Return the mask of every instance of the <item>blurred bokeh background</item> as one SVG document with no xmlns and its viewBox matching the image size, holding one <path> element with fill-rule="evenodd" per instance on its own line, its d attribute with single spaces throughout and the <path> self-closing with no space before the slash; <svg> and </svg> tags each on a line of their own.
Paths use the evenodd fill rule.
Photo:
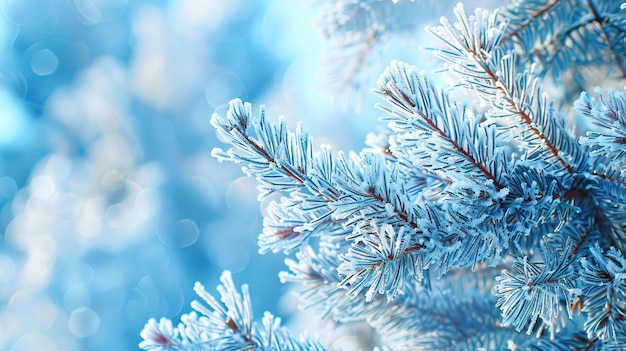
<svg viewBox="0 0 626 351">
<path fill-rule="evenodd" d="M 329 103 L 315 75 L 324 43 L 311 23 L 315 13 L 300 0 L 0 0 L 0 231 L 0 350 L 136 350 L 140 331 L 150 317 L 168 317 L 176 322 L 193 298 L 192 283 L 201 280 L 212 292 L 222 270 L 231 270 L 237 283 L 249 283 L 257 316 L 266 309 L 280 315 L 289 313 L 280 301 L 285 289 L 276 276 L 283 267 L 281 255 L 258 255 L 256 242 L 263 225 L 254 180 L 244 177 L 237 165 L 219 164 L 209 154 L 219 143 L 209 122 L 212 113 L 224 113 L 229 100 L 236 97 L 267 106 L 270 116 L 284 115 L 293 127 L 300 120 L 315 138 L 315 143 L 330 143 L 336 150 L 360 150 L 367 132 L 375 130 L 376 116 L 367 97 L 359 111 Z"/>
</svg>

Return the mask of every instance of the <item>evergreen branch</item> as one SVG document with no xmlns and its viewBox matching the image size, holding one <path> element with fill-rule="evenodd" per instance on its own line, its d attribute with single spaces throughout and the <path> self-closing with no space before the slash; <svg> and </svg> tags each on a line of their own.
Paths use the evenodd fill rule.
<svg viewBox="0 0 626 351">
<path fill-rule="evenodd" d="M 195 293 L 207 303 L 208 307 L 197 301 L 192 301 L 191 307 L 208 319 L 208 323 L 212 326 L 210 332 L 219 337 L 210 341 L 216 345 L 230 345 L 238 347 L 251 349 L 255 348 L 252 333 L 252 310 L 249 292 L 247 285 L 242 285 L 242 295 L 236 290 L 229 271 L 224 271 L 220 279 L 223 285 L 219 285 L 217 289 L 220 294 L 223 304 L 219 302 L 205 290 L 204 286 L 197 282 L 194 287 Z M 208 342 L 204 340 L 206 336 L 201 332 L 190 336 L 188 332 L 187 337 L 199 343 Z"/>
<path fill-rule="evenodd" d="M 442 192 L 441 201 L 444 205 L 438 210 L 447 213 L 446 232 L 436 236 L 437 256 L 431 262 L 442 274 L 454 267 L 462 267 L 469 264 L 474 265 L 488 257 L 495 264 L 509 244 L 509 233 L 526 233 L 532 224 L 519 225 L 509 232 L 504 223 L 505 214 L 499 204 L 509 191 L 503 186 L 504 178 L 508 176 L 505 159 L 501 149 L 495 147 L 496 137 L 495 128 L 479 124 L 464 108 L 459 107 L 411 66 L 393 61 L 380 79 L 377 93 L 389 101 L 391 107 L 379 106 L 389 114 L 381 120 L 389 121 L 389 128 L 395 132 L 398 146 L 390 150 L 392 154 L 405 154 L 416 167 L 452 180 Z"/>
<path fill-rule="evenodd" d="M 622 168 L 626 163 L 626 93 L 614 90 L 609 90 L 604 96 L 599 88 L 597 91 L 600 96 L 597 102 L 589 93 L 583 92 L 574 105 L 575 110 L 583 116 L 591 120 L 600 130 L 587 132 L 587 136 L 580 139 L 580 144 L 592 146 L 593 148 L 589 154 L 593 157 L 604 156 L 613 168 Z"/>
<path fill-rule="evenodd" d="M 393 131 L 387 128 L 380 130 L 379 135 L 369 134 L 365 142 L 368 147 L 363 152 L 381 155 L 387 162 L 395 164 L 401 174 L 405 176 L 407 187 L 407 192 L 418 201 L 418 197 L 424 198 L 425 201 L 438 199 L 446 186 L 450 184 L 450 181 L 436 174 L 430 173 L 423 169 L 419 169 L 414 166 L 410 154 L 406 148 L 400 146 Z"/>
<path fill-rule="evenodd" d="M 541 1 L 534 1 L 516 0 L 510 5 L 502 9 L 503 16 L 509 20 L 508 29 L 506 33 L 502 38 L 502 42 L 512 40 L 523 45 L 524 43 L 535 42 L 536 40 L 522 39 L 525 37 L 531 35 L 535 38 L 546 31 L 545 26 L 553 23 L 561 18 L 560 16 L 555 16 L 554 8 L 569 3 L 569 1 L 557 0 Z M 544 19 L 547 15 L 551 19 L 548 21 Z"/>
<path fill-rule="evenodd" d="M 276 125 L 270 125 L 266 118 L 265 108 L 261 107 L 259 117 L 253 121 L 251 104 L 235 99 L 230 102 L 230 106 L 226 119 L 214 113 L 210 123 L 217 129 L 218 137 L 238 148 L 225 151 L 217 148 L 212 151 L 212 155 L 220 161 L 242 162 L 246 165 L 242 169 L 247 175 L 255 175 L 260 184 L 261 193 L 259 199 L 265 198 L 273 192 L 279 191 L 286 193 L 297 190 L 309 184 L 310 180 L 306 175 L 307 167 L 312 156 L 312 145 L 308 135 L 299 128 L 294 133 L 290 133 L 283 119 Z M 326 198 L 330 201 L 338 195 L 331 189 L 314 189 L 319 191 L 319 196 Z M 248 135 L 251 131 L 258 136 L 259 141 Z"/>
<path fill-rule="evenodd" d="M 426 223 L 427 209 L 422 205 L 412 203 L 405 188 L 402 176 L 395 165 L 387 165 L 381 158 L 371 154 L 364 153 L 354 162 L 349 166 L 345 165 L 341 167 L 344 178 L 335 178 L 342 191 L 342 195 L 337 202 L 333 203 L 334 216 L 341 219 L 346 219 L 348 225 L 353 225 L 363 219 L 378 219 L 382 223 L 403 226 L 419 233 L 427 232 L 428 223 Z"/>
<path fill-rule="evenodd" d="M 595 204 L 600 209 L 595 211 L 596 222 L 610 238 L 614 247 L 624 248 L 623 240 L 626 236 L 626 216 L 624 212 L 626 208 L 626 180 L 623 166 L 626 165 L 626 147 L 624 146 L 626 122 L 626 94 L 610 89 L 605 96 L 598 90 L 600 97 L 597 101 L 587 93 L 583 93 L 574 105 L 576 112 L 589 119 L 598 126 L 600 130 L 587 132 L 587 137 L 580 138 L 580 143 L 592 148 L 589 153 L 590 159 L 587 166 L 595 181 L 590 184 Z"/>
<path fill-rule="evenodd" d="M 609 350 L 609 348 L 604 348 L 604 345 L 597 339 L 588 340 L 587 336 L 582 333 L 560 333 L 551 338 L 541 338 L 537 339 L 523 340 L 522 345 L 513 345 L 509 344 L 509 348 L 513 350 L 544 351 L 570 351 L 574 350 L 581 351 L 596 351 Z"/>
<path fill-rule="evenodd" d="M 619 51 L 624 51 L 617 46 L 626 34 L 625 30 L 613 25 L 613 17 L 605 18 L 595 10 L 595 6 L 589 1 L 591 10 L 584 7 L 572 10 L 579 15 L 572 17 L 571 22 L 565 24 L 554 32 L 550 39 L 539 46 L 532 47 L 526 56 L 534 58 L 534 61 L 541 64 L 541 73 L 550 70 L 556 79 L 559 75 L 570 67 L 575 65 L 582 66 L 594 64 L 606 64 L 610 67 L 617 67 L 621 78 L 624 78 L 624 64 Z M 608 56 L 612 57 L 615 64 L 612 65 L 610 60 L 606 60 Z M 617 36 L 613 40 L 611 36 Z"/>
<path fill-rule="evenodd" d="M 271 251 L 275 253 L 280 252 L 289 253 L 296 249 L 306 245 L 311 237 L 322 237 L 323 242 L 342 242 L 351 230 L 343 226 L 341 222 L 333 219 L 326 203 L 321 203 L 316 207 L 309 207 L 297 211 L 298 201 L 290 198 L 283 198 L 280 203 L 276 202 L 270 203 L 263 221 L 263 231 L 258 237 L 259 252 L 263 254 Z"/>
<path fill-rule="evenodd" d="M 538 76 L 550 70 L 555 78 L 575 65 L 605 64 L 615 66 L 620 73 L 621 78 L 625 77 L 624 49 L 623 40 L 626 35 L 626 29 L 618 2 L 589 0 L 526 0 L 516 2 L 503 9 L 503 15 L 510 20 L 507 33 L 503 36 L 502 43 L 509 49 L 513 49 L 523 58 L 540 66 Z"/>
<path fill-rule="evenodd" d="M 595 218 L 591 217 L 592 218 L 583 218 L 578 221 L 572 221 L 567 223 L 561 230 L 562 234 L 560 238 L 567 237 L 565 238 L 570 238 L 573 244 L 572 251 L 570 252 L 570 256 L 580 257 L 586 253 L 594 243 L 597 243 L 601 238 L 601 234 L 595 221 Z"/>
<path fill-rule="evenodd" d="M 551 230 L 559 231 L 563 225 L 569 222 L 574 216 L 580 212 L 579 208 L 574 205 L 567 204 L 567 189 L 571 186 L 567 182 L 563 185 L 563 177 L 557 178 L 553 175 L 540 169 L 530 168 L 527 164 L 521 163 L 516 164 L 511 176 L 510 187 L 510 195 L 507 200 L 507 206 L 510 215 L 516 218 L 508 221 L 517 227 L 517 232 L 526 233 L 538 225 L 550 221 L 553 217 L 558 217 L 558 223 Z M 541 236 L 546 234 L 539 230 Z"/>
<path fill-rule="evenodd" d="M 352 300 L 346 296 L 345 291 L 337 286 L 341 281 L 336 268 L 341 264 L 335 251 L 325 247 L 320 248 L 317 254 L 309 245 L 296 253 L 296 260 L 289 258 L 284 260 L 290 272 L 280 272 L 279 277 L 282 283 L 295 283 L 301 286 L 298 290 L 297 295 L 300 300 L 300 309 L 314 309 L 320 316 L 320 320 L 328 317 L 341 322 L 351 322 L 362 320 L 363 316 L 357 312 L 364 305 L 364 301 L 358 299 Z"/>
<path fill-rule="evenodd" d="M 408 253 L 416 250 L 412 248 L 411 234 L 402 229 L 396 232 L 391 225 L 386 224 L 379 229 L 374 222 L 362 221 L 354 229 L 356 240 L 348 252 L 340 257 L 343 262 L 338 268 L 338 273 L 346 277 L 339 283 L 339 287 L 348 289 L 348 296 L 353 298 L 366 289 L 365 297 L 367 302 L 372 301 L 377 294 L 385 295 L 388 301 L 393 301 L 396 296 L 404 293 L 404 287 L 410 277 L 414 277 L 418 281 L 423 281 L 425 264 L 419 257 Z"/>
<path fill-rule="evenodd" d="M 154 318 L 151 318 L 140 333 L 142 340 L 138 347 L 145 350 L 166 351 L 183 350 L 184 347 L 180 338 L 180 332 L 178 328 L 174 328 L 172 322 L 168 319 L 162 317 L 158 323 Z"/>
<path fill-rule="evenodd" d="M 519 334 L 512 329 L 501 325 L 498 310 L 494 308 L 494 301 L 484 295 L 464 294 L 464 290 L 447 287 L 448 280 L 440 280 L 427 291 L 405 280 L 403 298 L 388 302 L 382 295 L 378 295 L 368 302 L 363 294 L 357 294 L 350 298 L 337 286 L 342 280 L 332 268 L 336 263 L 329 254 L 317 255 L 310 250 L 297 253 L 298 261 L 286 260 L 291 273 L 281 273 L 281 280 L 296 283 L 302 286 L 298 293 L 303 308 L 318 310 L 322 319 L 328 316 L 342 323 L 365 321 L 380 334 L 387 347 L 394 350 L 413 350 L 430 349 L 454 351 L 487 349 L 504 349 L 511 339 L 521 342 Z M 473 272 L 463 271 L 462 275 L 468 281 L 473 281 L 482 271 Z"/>
<path fill-rule="evenodd" d="M 376 296 L 368 304 L 363 294 L 357 294 L 351 299 L 339 285 L 342 281 L 335 268 L 339 265 L 338 256 L 322 247 L 318 255 L 310 247 L 295 254 L 298 260 L 285 259 L 290 272 L 280 272 L 281 282 L 292 282 L 301 286 L 297 294 L 301 302 L 300 307 L 316 311 L 322 319 L 328 317 L 341 323 L 351 323 L 361 321 L 365 321 L 380 334 L 387 345 L 395 350 L 414 350 L 415 339 L 422 339 L 421 335 L 413 332 L 419 324 L 414 310 L 407 305 L 407 297 L 388 302 L 380 295 Z M 409 281 L 404 289 L 413 289 Z M 412 292 L 409 296 L 416 296 Z M 428 317 L 427 312 L 423 316 Z"/>
<path fill-rule="evenodd" d="M 338 157 L 333 156 L 329 147 L 322 147 L 319 152 L 313 153 L 309 135 L 298 128 L 295 133 L 290 133 L 283 120 L 277 125 L 268 123 L 263 107 L 258 120 L 253 122 L 250 103 L 243 104 L 240 100 L 232 100 L 226 119 L 216 114 L 211 119 L 212 125 L 216 128 L 221 139 L 235 147 L 225 151 L 214 148 L 213 155 L 221 161 L 241 162 L 245 165 L 243 169 L 248 175 L 255 175 L 260 184 L 262 198 L 273 192 L 290 193 L 292 208 L 302 214 L 315 210 L 318 215 L 308 223 L 303 225 L 302 229 L 313 230 L 324 221 L 327 216 L 347 221 L 346 225 L 353 225 L 364 219 L 376 219 L 380 222 L 409 227 L 412 231 L 423 232 L 420 226 L 426 217 L 425 210 L 411 201 L 404 187 L 404 181 L 395 166 L 391 165 L 391 170 L 380 158 L 370 154 L 364 154 L 359 157 L 352 155 L 352 159 L 345 159 L 341 153 Z M 278 247 L 273 245 L 272 250 Z"/>
<path fill-rule="evenodd" d="M 559 28 L 549 40 L 537 46 L 533 47 L 524 55 L 518 57 L 529 57 L 531 62 L 536 63 L 537 69 L 537 75 L 542 75 L 549 71 L 556 79 L 560 78 L 561 73 L 567 70 L 568 67 L 575 65 L 581 65 L 590 64 L 585 60 L 588 57 L 598 60 L 602 59 L 603 55 L 597 46 L 596 41 L 597 33 L 594 32 L 596 21 L 589 16 L 582 16 L 581 14 L 580 18 L 572 19 L 571 23 L 564 24 L 562 28 Z"/>
<path fill-rule="evenodd" d="M 590 158 L 585 166 L 587 172 L 583 176 L 588 179 L 584 180 L 583 179 L 579 189 L 588 194 L 589 202 L 583 212 L 589 213 L 593 220 L 595 225 L 602 234 L 600 241 L 603 247 L 615 246 L 621 249 L 625 249 L 624 239 L 626 236 L 626 192 L 626 182 L 623 171 L 618 166 L 619 162 L 612 163 L 611 160 L 603 155 L 598 155 Z"/>
<path fill-rule="evenodd" d="M 297 294 L 301 303 L 299 307 L 316 311 L 322 319 L 328 317 L 342 323 L 365 321 L 373 328 L 377 330 L 387 344 L 395 350 L 410 350 L 404 346 L 407 341 L 407 331 L 413 331 L 415 317 L 405 305 L 406 299 L 396 300 L 387 304 L 379 295 L 367 304 L 362 294 L 357 294 L 352 298 L 348 297 L 343 289 L 338 286 L 342 280 L 338 275 L 335 268 L 339 263 L 337 256 L 322 249 L 319 255 L 308 248 L 297 253 L 297 261 L 287 259 L 286 263 L 289 268 L 290 272 L 280 272 L 281 282 L 291 282 L 300 285 Z M 420 336 L 412 333 L 408 337 L 412 339 Z"/>
<path fill-rule="evenodd" d="M 586 0 L 585 3 L 589 9 L 594 20 L 602 29 L 606 26 L 618 33 L 616 40 L 615 40 L 608 35 L 612 31 L 606 30 L 600 30 L 600 36 L 605 42 L 605 43 L 612 55 L 616 66 L 620 72 L 620 78 L 626 78 L 626 63 L 623 58 L 625 53 L 619 54 L 616 49 L 618 44 L 623 42 L 626 34 L 626 25 L 623 29 L 618 26 L 611 26 L 610 18 L 611 14 L 602 13 L 599 9 L 594 0 Z M 624 21 L 622 17 L 619 24 L 624 26 Z M 620 11 L 616 3 L 614 10 Z"/>
<path fill-rule="evenodd" d="M 537 159 L 552 158 L 564 169 L 571 173 L 581 160 L 582 156 L 578 145 L 564 128 L 562 119 L 556 114 L 531 71 L 527 71 L 519 75 L 515 75 L 515 54 L 511 52 L 505 55 L 498 46 L 505 32 L 506 22 L 497 22 L 497 12 L 491 15 L 484 11 L 477 10 L 474 16 L 466 17 L 463 7 L 459 5 L 454 9 L 458 20 L 456 29 L 443 18 L 440 26 L 428 30 L 446 45 L 448 49 L 436 51 L 436 55 L 448 63 L 448 68 L 458 76 L 465 87 L 478 93 L 479 97 L 494 107 L 498 113 L 494 111 L 489 117 L 516 117 L 523 132 L 517 139 L 531 146 L 528 152 L 528 159 Z"/>
<path fill-rule="evenodd" d="M 564 52 L 571 49 L 562 44 L 567 40 L 572 41 L 569 36 L 585 25 L 580 23 L 585 11 L 579 6 L 577 1 L 565 0 L 526 0 L 524 1 L 516 1 L 502 10 L 503 16 L 509 20 L 507 31 L 502 40 L 502 45 L 509 49 L 515 50 L 522 59 L 527 61 L 527 68 L 532 63 L 538 64 L 538 75 L 541 76 L 548 71 L 552 72 L 555 77 L 559 77 L 560 73 L 567 68 L 572 61 L 577 59 L 577 57 Z M 577 45 L 584 44 L 578 40 L 574 41 Z"/>
<path fill-rule="evenodd" d="M 594 212 L 596 224 L 607 238 L 612 246 L 616 246 L 620 249 L 626 249 L 626 244 L 624 240 L 626 237 L 626 186 L 609 180 L 602 179 L 592 184 L 593 198 L 596 207 Z"/>
<path fill-rule="evenodd" d="M 589 338 L 598 338 L 607 342 L 622 343 L 626 342 L 626 261 L 620 252 L 612 248 L 605 253 L 597 244 L 590 249 L 591 257 L 582 257 L 581 262 L 582 271 L 579 280 L 582 287 L 583 306 L 582 311 L 586 313 L 588 317 L 585 323 L 585 329 Z"/>
<path fill-rule="evenodd" d="M 380 120 L 389 121 L 389 128 L 398 134 L 398 148 L 413 150 L 429 143 L 428 148 L 422 152 L 410 153 L 410 158 L 417 163 L 421 157 L 429 161 L 420 161 L 418 165 L 433 173 L 442 172 L 452 180 L 460 177 L 477 182 L 473 178 L 478 176 L 492 183 L 499 190 L 504 189 L 501 178 L 505 162 L 503 154 L 495 147 L 495 129 L 480 125 L 477 120 L 462 107 L 458 107 L 447 95 L 433 85 L 425 76 L 418 73 L 415 67 L 394 60 L 378 80 L 378 94 L 390 103 L 391 107 L 376 105 L 389 114 Z M 427 139 L 435 133 L 438 137 Z M 490 141 L 485 147 L 484 140 Z M 432 141 L 426 144 L 424 140 Z"/>
<path fill-rule="evenodd" d="M 300 196 L 308 200 L 307 191 L 329 203 L 338 202 L 343 194 L 335 186 L 342 185 L 347 195 L 367 197 L 370 201 L 379 202 L 394 197 L 386 192 L 390 189 L 384 181 L 389 179 L 388 171 L 378 159 L 365 154 L 361 160 L 363 167 L 360 172 L 349 168 L 354 165 L 340 155 L 339 160 L 335 160 L 328 147 L 322 147 L 319 153 L 313 155 L 311 143 L 307 134 L 298 129 L 295 134 L 290 134 L 282 119 L 278 126 L 273 126 L 266 121 L 264 107 L 261 108 L 259 123 L 254 126 L 254 134 L 261 136 L 259 141 L 248 135 L 248 125 L 251 118 L 251 104 L 244 104 L 239 100 L 233 100 L 226 120 L 215 114 L 211 121 L 224 141 L 230 143 L 237 148 L 226 151 L 214 149 L 213 154 L 219 161 L 245 162 L 244 171 L 250 175 L 255 175 L 261 184 L 268 184 L 266 191 L 261 194 L 261 198 L 274 191 L 286 193 L 299 190 Z M 398 211 L 397 215 L 401 220 L 408 221 L 411 216 L 410 225 L 416 228 L 413 215 Z M 363 186 L 362 181 L 370 182 L 374 174 L 376 182 Z M 377 194 L 375 187 L 382 187 L 383 194 Z M 230 127 L 229 121 L 243 121 Z M 386 209 L 386 202 L 377 206 Z M 396 201 L 399 205 L 404 206 L 402 201 Z M 243 124 L 244 128 L 237 127 Z M 391 178 L 397 179 L 397 175 Z"/>
<path fill-rule="evenodd" d="M 340 268 L 341 273 L 347 275 L 341 286 L 346 287 L 351 297 L 364 289 L 368 289 L 368 299 L 385 286 L 390 289 L 385 293 L 389 300 L 402 291 L 395 280 L 413 276 L 419 281 L 424 278 L 424 270 L 435 270 L 441 275 L 456 267 L 474 266 L 478 263 L 488 259 L 493 265 L 501 259 L 511 237 L 503 220 L 499 195 L 490 193 L 488 189 L 481 189 L 479 194 L 464 186 L 458 189 L 452 185 L 449 195 L 442 199 L 441 204 L 427 202 L 419 207 L 423 219 L 417 232 L 405 226 L 391 227 L 402 223 L 387 222 L 385 227 L 372 225 L 363 219 L 377 220 L 376 213 L 383 213 L 382 209 L 369 210 L 367 206 L 363 207 L 359 222 L 347 222 L 356 224 L 352 233 L 346 239 L 355 241 L 347 254 L 341 256 L 345 261 Z M 401 234 L 395 234 L 394 230 L 399 230 Z"/>
<path fill-rule="evenodd" d="M 222 285 L 218 286 L 222 303 L 218 302 L 213 296 L 208 293 L 200 283 L 196 283 L 194 290 L 205 301 L 208 306 L 194 300 L 191 305 L 194 310 L 202 314 L 201 318 L 194 312 L 182 316 L 178 328 L 173 328 L 171 321 L 164 318 L 158 323 L 153 319 L 148 322 L 141 333 L 143 340 L 138 346 L 144 350 L 163 351 L 204 350 L 240 351 L 265 350 L 291 350 L 296 351 L 317 350 L 321 351 L 326 349 L 322 345 L 309 339 L 292 337 L 280 324 L 280 319 L 266 312 L 262 320 L 263 328 L 259 328 L 252 320 L 252 312 L 247 284 L 242 286 L 242 295 L 236 290 L 229 271 L 225 271 L 221 277 Z"/>
<path fill-rule="evenodd" d="M 531 333 L 539 319 L 548 326 L 553 336 L 560 328 L 558 322 L 563 309 L 561 299 L 564 298 L 568 314 L 574 297 L 579 294 L 574 285 L 573 258 L 570 254 L 573 244 L 569 240 L 560 254 L 548 242 L 541 246 L 541 252 L 544 263 L 532 263 L 528 261 L 528 257 L 520 258 L 513 264 L 512 272 L 504 271 L 504 275 L 496 278 L 499 282 L 496 288 L 496 294 L 499 298 L 496 304 L 502 310 L 503 324 L 508 325 L 513 325 L 518 332 L 527 326 L 527 334 Z"/>
</svg>

